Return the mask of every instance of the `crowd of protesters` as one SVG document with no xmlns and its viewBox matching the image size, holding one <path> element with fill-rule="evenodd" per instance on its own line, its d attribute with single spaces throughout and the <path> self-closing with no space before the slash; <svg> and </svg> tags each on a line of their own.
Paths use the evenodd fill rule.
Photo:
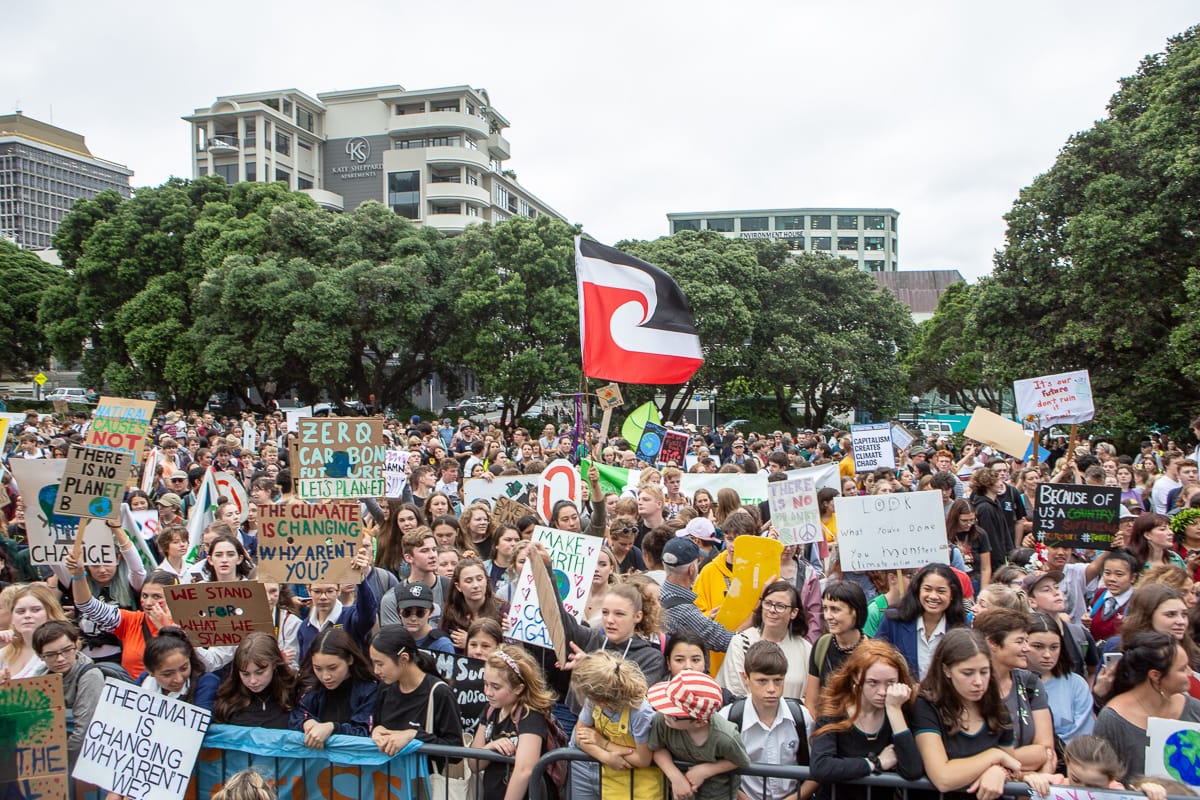
<svg viewBox="0 0 1200 800">
<path fill-rule="evenodd" d="M 486 800 L 525 798 L 534 763 L 548 748 L 570 741 L 599 763 L 546 779 L 548 791 L 578 798 L 798 798 L 867 795 L 847 782 L 886 771 L 930 780 L 940 791 L 994 800 L 1008 781 L 1024 781 L 1043 795 L 1052 783 L 1139 790 L 1154 798 L 1188 791 L 1165 775 L 1145 775 L 1148 718 L 1200 721 L 1200 483 L 1196 455 L 1155 437 L 1126 455 L 1108 442 L 1049 437 L 1050 459 L 1027 465 L 977 444 L 929 437 L 898 453 L 898 467 L 856 474 L 849 437 L 840 432 L 752 433 L 684 426 L 692 445 L 682 464 L 646 465 L 621 438 L 602 442 L 595 428 L 501 429 L 469 420 L 387 421 L 387 447 L 408 451 L 404 496 L 360 499 L 368 532 L 353 559 L 360 583 L 267 585 L 276 634 L 253 633 L 235 647 L 194 648 L 169 615 L 163 589 L 181 582 L 255 580 L 257 505 L 303 502 L 293 492 L 284 414 L 226 416 L 172 412 L 156 418 L 149 440 L 159 453 L 154 476 L 132 476 L 125 501 L 133 509 L 157 509 L 160 525 L 146 557 L 119 524 L 112 524 L 117 563 L 82 565 L 73 554 L 52 568 L 30 563 L 26 518 L 44 511 L 4 472 L 5 532 L 0 560 L 0 680 L 59 672 L 73 719 L 68 748 L 74 759 L 107 675 L 208 708 L 218 723 L 301 731 L 308 746 L 321 749 L 334 733 L 368 737 L 389 754 L 414 741 L 475 746 L 513 759 L 477 763 Z M 735 490 L 681 492 L 684 472 L 767 473 L 767 481 L 783 480 L 790 469 L 837 463 L 840 486 L 818 492 L 825 541 L 784 550 L 776 578 L 764 587 L 751 614 L 731 631 L 714 620 L 731 587 L 733 556 L 739 537 L 777 536 L 765 503 L 744 503 Z M 570 658 L 506 639 L 507 608 L 524 563 L 550 555 L 530 538 L 539 523 L 605 539 L 582 624 L 564 614 Z M 941 491 L 946 519 L 946 559 L 918 568 L 853 574 L 840 569 L 835 498 L 842 495 Z M 540 472 L 554 458 L 585 455 L 598 464 L 638 469 L 636 489 L 605 493 L 595 465 L 586 474 L 584 503 L 559 502 L 545 521 L 533 511 L 513 523 L 497 524 L 488 502 L 465 503 L 464 481 Z M 1039 482 L 1119 486 L 1123 519 L 1112 550 L 1089 552 L 1032 532 Z M 62 458 L 88 427 L 86 412 L 65 419 L 30 412 L 5 444 L 6 460 Z M 482 659 L 487 709 L 465 732 L 453 696 L 435 675 L 431 651 Z M 196 494 L 209 468 L 236 476 L 252 499 L 247 519 L 224 497 L 204 532 L 202 560 L 188 564 L 188 518 L 199 513 Z M 738 776 L 735 770 L 752 763 L 809 765 L 812 781 Z"/>
</svg>

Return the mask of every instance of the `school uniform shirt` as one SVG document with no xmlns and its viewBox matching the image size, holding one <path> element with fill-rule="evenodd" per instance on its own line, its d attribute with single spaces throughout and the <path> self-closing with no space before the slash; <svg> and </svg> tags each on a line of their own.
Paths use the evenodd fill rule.
<svg viewBox="0 0 1200 800">
<path fill-rule="evenodd" d="M 251 694 L 250 702 L 245 708 L 232 712 L 226 720 L 227 724 L 249 727 L 255 727 L 280 730 L 285 730 L 289 729 L 290 710 L 283 708 L 268 692 Z"/>
<path fill-rule="evenodd" d="M 762 639 L 762 632 L 757 628 L 750 628 L 732 638 L 726 656 L 716 677 L 718 684 L 723 688 L 728 689 L 735 697 L 747 697 L 748 690 L 741 677 L 746 652 L 752 644 Z M 794 636 L 788 635 L 780 645 L 788 662 L 788 668 L 784 682 L 783 693 L 784 697 L 803 698 L 806 684 L 809 677 L 809 665 L 812 646 L 804 636 Z"/>
<path fill-rule="evenodd" d="M 694 742 L 688 732 L 674 729 L 668 726 L 662 713 L 656 713 L 650 729 L 649 746 L 651 750 L 668 750 L 676 760 L 697 764 L 712 763 L 724 759 L 731 760 L 738 768 L 750 766 L 750 759 L 741 738 L 741 732 L 727 719 L 718 714 L 713 717 L 709 726 L 707 739 L 701 744 Z M 714 776 L 705 781 L 695 793 L 694 800 L 736 800 L 741 783 L 741 777 L 731 771 Z"/>
<path fill-rule="evenodd" d="M 747 699 L 744 707 L 740 733 L 743 746 L 750 761 L 755 764 L 778 765 L 797 765 L 797 752 L 801 749 L 797 729 L 809 730 L 809 720 L 795 720 L 788 703 L 780 700 L 774 720 L 768 726 L 762 722 L 750 699 Z M 753 800 L 770 800 L 787 796 L 797 790 L 797 782 L 793 780 L 752 776 L 742 776 L 739 790 Z M 731 706 L 726 706 L 717 713 L 727 721 Z"/>
<path fill-rule="evenodd" d="M 381 687 L 378 693 L 374 724 L 393 731 L 415 730 L 418 741 L 459 747 L 463 743 L 461 721 L 454 692 L 435 676 L 427 674 L 414 692 L 406 693 L 400 690 L 398 684 L 392 684 Z M 433 704 L 433 730 L 425 730 L 430 703 Z"/>
<path fill-rule="evenodd" d="M 1134 590 L 1130 588 L 1126 592 L 1114 597 L 1105 589 L 1093 602 L 1090 630 L 1093 637 L 1098 643 L 1118 636 L 1123 623 L 1128 605 Z"/>
<path fill-rule="evenodd" d="M 918 679 L 922 679 L 927 672 L 931 663 L 934 652 L 946 633 L 947 623 L 944 614 L 940 619 L 930 637 L 926 638 L 924 615 L 920 614 L 915 621 L 917 648 L 917 657 Z"/>
</svg>

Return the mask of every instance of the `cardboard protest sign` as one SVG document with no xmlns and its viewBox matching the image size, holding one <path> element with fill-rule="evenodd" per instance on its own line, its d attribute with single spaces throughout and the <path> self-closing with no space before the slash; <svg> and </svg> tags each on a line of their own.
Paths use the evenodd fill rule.
<svg viewBox="0 0 1200 800">
<path fill-rule="evenodd" d="M 1047 463 L 1051 455 L 1050 451 L 1038 444 L 1037 449 L 1037 461 L 1041 463 Z M 1034 456 L 1034 445 L 1031 438 L 1022 460 L 1028 462 L 1032 460 Z"/>
<path fill-rule="evenodd" d="M 298 436 L 295 447 L 296 462 L 292 467 L 293 477 L 296 481 L 297 496 L 304 500 L 325 499 L 350 499 L 385 496 L 386 484 L 383 471 L 387 452 L 383 436 L 384 420 L 374 418 L 327 418 L 302 418 L 298 423 Z"/>
<path fill-rule="evenodd" d="M 1193 787 L 1200 786 L 1200 762 L 1196 755 L 1200 746 L 1200 724 L 1174 719 L 1148 717 L 1146 730 L 1149 740 L 1145 753 L 1145 775 L 1169 777 Z"/>
<path fill-rule="evenodd" d="M 965 436 L 993 447 L 1012 456 L 1019 456 L 1025 454 L 1030 444 L 1030 434 L 1018 423 L 1007 419 L 983 407 L 976 407 L 965 430 Z"/>
<path fill-rule="evenodd" d="M 248 635 L 254 632 L 275 633 L 273 617 L 264 585 L 257 581 L 234 581 L 230 582 L 202 582 L 165 587 L 165 597 L 173 622 L 184 631 L 196 647 L 236 646 Z"/>
<path fill-rule="evenodd" d="M 566 611 L 581 622 L 603 542 L 600 538 L 541 526 L 534 528 L 533 542 L 542 542 L 552 558 L 553 584 Z M 513 597 L 509 612 L 509 637 L 514 640 L 553 649 L 555 645 L 543 615 L 532 564 L 537 558 L 530 555 L 513 590 Z"/>
<path fill-rule="evenodd" d="M 103 520 L 82 520 L 77 516 L 61 514 L 53 511 L 67 462 L 62 459 L 11 459 L 10 468 L 22 495 L 25 499 L 26 529 L 31 564 L 63 564 L 74 544 L 81 524 L 85 525 L 82 546 L 83 563 L 87 565 L 109 565 L 118 563 L 118 552 L 113 535 Z"/>
<path fill-rule="evenodd" d="M 190 779 L 202 741 L 210 723 L 210 711 L 109 677 L 105 684 L 72 776 L 123 796 L 143 800 L 182 800 Z"/>
<path fill-rule="evenodd" d="M 92 415 L 85 437 L 85 446 L 123 451 L 131 454 L 133 466 L 138 464 L 153 417 L 154 401 L 102 396 Z"/>
<path fill-rule="evenodd" d="M 52 402 L 54 413 L 65 418 L 69 411 L 68 404 L 65 399 L 54 399 Z"/>
<path fill-rule="evenodd" d="M 357 503 L 331 503 L 311 504 L 287 503 L 259 506 L 258 579 L 267 582 L 292 583 L 359 583 L 362 578 L 361 573 L 350 566 L 362 535 L 361 516 Z"/>
<path fill-rule="evenodd" d="M 915 439 L 915 436 L 902 426 L 898 425 L 893 425 L 890 432 L 892 444 L 898 449 L 902 451 L 908 448 Z"/>
<path fill-rule="evenodd" d="M 68 793 L 68 760 L 65 706 L 61 674 L 49 674 L 37 677 L 11 680 L 0 685 L 0 797 L 48 800 L 66 800 Z"/>
<path fill-rule="evenodd" d="M 631 444 L 639 442 L 645 429 L 648 424 L 653 424 L 661 427 L 661 417 L 656 405 L 651 400 L 634 409 L 627 417 L 622 425 L 621 432 L 621 437 Z"/>
<path fill-rule="evenodd" d="M 157 448 L 153 448 L 146 457 L 145 463 L 142 468 L 142 473 L 139 485 L 139 488 L 148 495 L 152 496 L 155 486 L 159 462 L 162 457 L 161 451 Z"/>
<path fill-rule="evenodd" d="M 539 480 L 539 475 L 514 475 L 510 476 L 497 477 L 490 481 L 480 478 L 467 480 L 463 485 L 464 504 L 468 506 L 479 501 L 484 501 L 494 508 L 498 499 L 503 497 L 529 507 L 530 493 L 535 493 Z"/>
<path fill-rule="evenodd" d="M 679 431 L 666 430 L 662 444 L 657 456 L 658 462 L 661 466 L 674 465 L 681 468 L 684 466 L 690 439 L 687 434 Z"/>
<path fill-rule="evenodd" d="M 386 453 L 383 471 L 385 480 L 385 497 L 397 499 L 402 497 L 407 480 L 405 469 L 408 462 L 408 451 L 389 449 Z"/>
<path fill-rule="evenodd" d="M 556 600 L 557 588 L 544 562 L 539 558 L 530 558 L 528 562 L 532 570 L 538 604 L 546 631 L 560 662 L 565 663 L 570 654 L 561 613 Z"/>
<path fill-rule="evenodd" d="M 491 516 L 495 525 L 516 525 L 520 519 L 533 513 L 531 508 L 501 496 L 496 499 Z"/>
<path fill-rule="evenodd" d="M 767 484 L 771 522 L 779 533 L 779 540 L 785 546 L 823 541 L 824 535 L 817 503 L 817 489 L 811 477 L 801 477 Z"/>
<path fill-rule="evenodd" d="M 891 427 L 890 423 L 851 425 L 852 452 L 856 473 L 870 472 L 880 467 L 896 469 L 895 454 L 893 449 Z"/>
<path fill-rule="evenodd" d="M 465 733 L 473 733 L 488 703 L 483 691 L 483 673 L 485 661 L 436 651 L 421 650 L 435 662 L 437 671 L 441 678 L 453 690 L 459 710 L 462 727 Z"/>
<path fill-rule="evenodd" d="M 638 460 L 648 463 L 654 463 L 663 445 L 667 429 L 661 425 L 647 421 L 644 426 L 636 448 L 636 455 Z"/>
<path fill-rule="evenodd" d="M 125 482 L 129 475 L 132 455 L 126 451 L 71 445 L 54 507 L 55 514 L 73 514 L 82 517 L 120 521 L 120 506 L 125 490 Z"/>
<path fill-rule="evenodd" d="M 252 422 L 243 423 L 242 432 L 241 449 L 245 452 L 242 454 L 256 452 L 258 441 L 258 434 Z"/>
<path fill-rule="evenodd" d="M 543 520 L 551 520 L 553 506 L 559 501 L 568 500 L 578 508 L 582 501 L 582 479 L 576 468 L 566 459 L 560 458 L 550 463 L 540 475 L 537 488 L 537 510 Z"/>
<path fill-rule="evenodd" d="M 623 399 L 618 383 L 612 382 L 596 390 L 596 396 L 601 409 L 608 410 L 621 406 L 623 403 Z"/>
<path fill-rule="evenodd" d="M 837 542 L 841 567 L 849 572 L 919 568 L 932 562 L 949 563 L 949 551 L 941 495 L 937 492 L 913 492 L 867 496 L 838 497 L 834 500 L 838 526 Z"/>
<path fill-rule="evenodd" d="M 1038 487 L 1037 501 L 1034 513 L 1034 530 L 1039 542 L 1054 540 L 1065 546 L 1104 550 L 1111 549 L 1113 539 L 1118 530 L 1121 490 L 1116 487 L 1084 486 L 1086 485 L 1041 483 Z"/>
<path fill-rule="evenodd" d="M 234 474 L 227 472 L 214 472 L 213 478 L 217 488 L 218 496 L 223 496 L 229 498 L 239 510 L 240 521 L 244 522 L 248 519 L 249 513 L 250 499 L 243 484 Z"/>
<path fill-rule="evenodd" d="M 1070 372 L 1015 381 L 1013 385 L 1018 418 L 1024 422 L 1036 424 L 1038 429 L 1044 429 L 1056 424 L 1076 424 L 1090 421 L 1094 416 L 1094 403 L 1088 370 Z"/>
</svg>

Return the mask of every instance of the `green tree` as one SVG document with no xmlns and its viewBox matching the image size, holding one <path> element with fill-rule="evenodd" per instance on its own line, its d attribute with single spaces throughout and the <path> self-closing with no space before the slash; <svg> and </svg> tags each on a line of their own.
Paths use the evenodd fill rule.
<svg viewBox="0 0 1200 800">
<path fill-rule="evenodd" d="M 950 286 L 941 297 L 933 317 L 922 322 L 916 329 L 911 346 L 905 356 L 905 365 L 908 371 L 910 389 L 920 395 L 932 389 L 946 395 L 956 404 L 964 408 L 982 406 L 1000 413 L 1003 397 L 1002 384 L 989 384 L 984 371 L 989 359 L 989 346 L 977 336 L 975 315 L 979 287 L 960 282 Z"/>
<path fill-rule="evenodd" d="M 0 295 L 0 341 L 5 343 L 0 350 L 0 373 L 12 372 L 20 374 L 49 366 L 50 348 L 42 328 L 37 321 L 37 313 L 42 298 L 49 290 L 65 281 L 67 273 L 62 268 L 46 263 L 33 253 L 23 250 L 6 240 L 0 238 L 0 285 L 5 289 Z"/>
<path fill-rule="evenodd" d="M 487 388 L 505 398 L 503 420 L 520 417 L 544 394 L 575 391 L 581 377 L 578 304 L 574 266 L 574 227 L 545 215 L 533 220 L 518 216 L 494 225 L 471 226 L 456 241 L 458 266 L 449 282 L 459 325 L 443 351 L 446 359 L 475 371 Z"/>
<path fill-rule="evenodd" d="M 994 275 L 980 282 L 975 314 L 980 338 L 988 343 L 983 378 L 1004 381 L 1084 367 L 1090 370 L 1099 420 L 1116 433 L 1133 433 L 1151 422 L 1181 425 L 1195 408 L 1200 383 L 1194 322 L 1200 309 L 1200 289 L 1194 276 L 1200 264 L 1200 158 L 1200 119 L 1195 112 L 1195 98 L 1200 95 L 1200 27 L 1170 39 L 1165 51 L 1145 58 L 1134 76 L 1124 79 L 1108 106 L 1108 116 L 1069 140 L 1050 169 L 1023 190 L 1007 217 L 1006 247 L 997 254 Z"/>
</svg>

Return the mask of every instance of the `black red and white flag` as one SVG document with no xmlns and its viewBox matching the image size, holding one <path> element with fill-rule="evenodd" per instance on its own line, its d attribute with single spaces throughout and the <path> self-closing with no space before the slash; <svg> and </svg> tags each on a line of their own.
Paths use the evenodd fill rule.
<svg viewBox="0 0 1200 800">
<path fill-rule="evenodd" d="M 580 324 L 584 374 L 588 377 L 630 384 L 677 384 L 686 382 L 699 368 L 704 360 L 689 305 L 679 285 L 661 269 L 618 250 L 576 236 L 576 262 L 580 309 Z"/>
</svg>

